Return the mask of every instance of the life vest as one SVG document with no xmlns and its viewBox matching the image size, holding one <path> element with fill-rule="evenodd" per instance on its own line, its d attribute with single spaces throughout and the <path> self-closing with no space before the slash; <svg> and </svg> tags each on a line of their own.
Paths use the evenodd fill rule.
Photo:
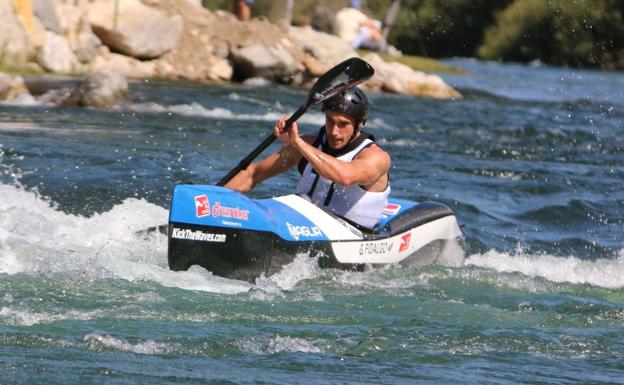
<svg viewBox="0 0 624 385">
<path fill-rule="evenodd" d="M 389 182 L 385 190 L 381 192 L 374 192 L 368 191 L 358 185 L 343 186 L 321 176 L 315 171 L 310 163 L 304 158 L 299 165 L 301 177 L 297 185 L 297 193 L 307 195 L 313 203 L 366 228 L 372 229 L 379 220 L 387 203 L 390 192 Z M 322 128 L 317 138 L 313 145 L 320 150 L 333 156 L 342 161 L 351 162 L 363 150 L 374 143 L 374 137 L 363 132 L 360 136 L 340 150 L 331 149 L 324 138 L 325 132 Z"/>
</svg>

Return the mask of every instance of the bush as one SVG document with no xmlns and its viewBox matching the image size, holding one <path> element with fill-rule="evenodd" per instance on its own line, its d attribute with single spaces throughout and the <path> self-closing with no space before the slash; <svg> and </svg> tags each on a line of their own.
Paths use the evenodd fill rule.
<svg viewBox="0 0 624 385">
<path fill-rule="evenodd" d="M 495 12 L 505 7 L 512 0 L 403 0 L 401 4 L 401 11 L 397 20 L 397 24 L 390 36 L 390 40 L 395 42 L 398 47 L 406 53 L 419 54 L 436 57 L 463 56 L 474 56 L 478 47 L 482 40 L 485 27 L 493 22 Z"/>
<path fill-rule="evenodd" d="M 478 56 L 485 59 L 499 59 L 517 61 L 528 61 L 539 59 L 545 62 L 560 65 L 583 66 L 598 66 L 606 68 L 624 68 L 624 22 L 623 18 L 624 8 L 620 0 L 517 0 L 496 16 L 496 24 L 486 31 L 484 41 L 478 51 Z"/>
</svg>

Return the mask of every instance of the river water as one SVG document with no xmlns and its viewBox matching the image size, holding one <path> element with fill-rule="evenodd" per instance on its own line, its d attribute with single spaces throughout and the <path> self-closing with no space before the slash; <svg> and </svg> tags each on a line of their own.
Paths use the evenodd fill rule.
<svg viewBox="0 0 624 385">
<path fill-rule="evenodd" d="M 623 73 L 490 63 L 457 58 L 448 62 L 466 69 L 465 75 L 443 75 L 466 96 L 462 100 L 445 101 L 393 95 L 371 94 L 372 107 L 367 127 L 393 156 L 392 193 L 401 199 L 442 201 L 454 210 L 466 236 L 463 261 L 417 268 L 393 267 L 354 272 L 318 268 L 315 260 L 301 256 L 275 276 L 258 279 L 254 284 L 216 277 L 198 267 L 181 273 L 167 270 L 165 235 L 137 236 L 135 231 L 167 222 L 168 203 L 173 186 L 178 182 L 215 183 L 270 132 L 276 119 L 297 109 L 307 93 L 280 86 L 216 86 L 150 81 L 131 83 L 128 104 L 112 110 L 58 108 L 27 99 L 0 106 L 0 384 L 200 384 L 339 384 L 477 383 L 482 384 L 624 384 L 624 77 Z M 292 192 L 298 175 L 284 174 L 258 187 L 253 196 L 261 197 Z M 316 109 L 300 118 L 301 131 L 315 132 L 325 119 Z"/>
</svg>

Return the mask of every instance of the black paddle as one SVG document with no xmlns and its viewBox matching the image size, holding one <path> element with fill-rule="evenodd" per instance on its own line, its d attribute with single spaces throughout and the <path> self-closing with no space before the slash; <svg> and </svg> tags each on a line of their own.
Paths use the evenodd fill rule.
<svg viewBox="0 0 624 385">
<path fill-rule="evenodd" d="M 360 58 L 354 57 L 342 62 L 333 67 L 318 79 L 314 84 L 309 92 L 305 103 L 286 121 L 286 130 L 310 108 L 328 99 L 344 90 L 355 86 L 367 80 L 373 76 L 374 70 L 370 64 Z M 240 161 L 238 165 L 217 183 L 217 186 L 223 186 L 229 182 L 232 178 L 242 170 L 246 169 L 256 157 L 278 138 L 272 133 L 248 155 Z M 147 234 L 157 230 L 162 233 L 166 234 L 168 225 L 160 225 L 137 232 L 140 234 Z"/>
<path fill-rule="evenodd" d="M 342 62 L 333 67 L 318 79 L 312 87 L 305 102 L 286 122 L 286 130 L 309 109 L 344 90 L 352 87 L 365 81 L 374 75 L 374 69 L 367 62 L 357 57 L 353 57 Z M 242 170 L 246 169 L 256 157 L 278 138 L 272 133 L 248 155 L 240 161 L 238 165 L 217 183 L 217 186 L 224 186 Z"/>
</svg>

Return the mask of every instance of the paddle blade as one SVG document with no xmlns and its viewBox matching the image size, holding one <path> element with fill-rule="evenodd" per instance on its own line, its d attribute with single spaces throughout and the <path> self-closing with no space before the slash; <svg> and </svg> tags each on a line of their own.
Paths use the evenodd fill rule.
<svg viewBox="0 0 624 385">
<path fill-rule="evenodd" d="M 371 78 L 374 74 L 374 69 L 369 63 L 357 57 L 353 57 L 338 64 L 328 71 L 317 80 L 310 91 L 306 105 L 306 108 L 310 108 L 323 101 L 328 99 L 346 89 L 357 85 Z"/>
</svg>

